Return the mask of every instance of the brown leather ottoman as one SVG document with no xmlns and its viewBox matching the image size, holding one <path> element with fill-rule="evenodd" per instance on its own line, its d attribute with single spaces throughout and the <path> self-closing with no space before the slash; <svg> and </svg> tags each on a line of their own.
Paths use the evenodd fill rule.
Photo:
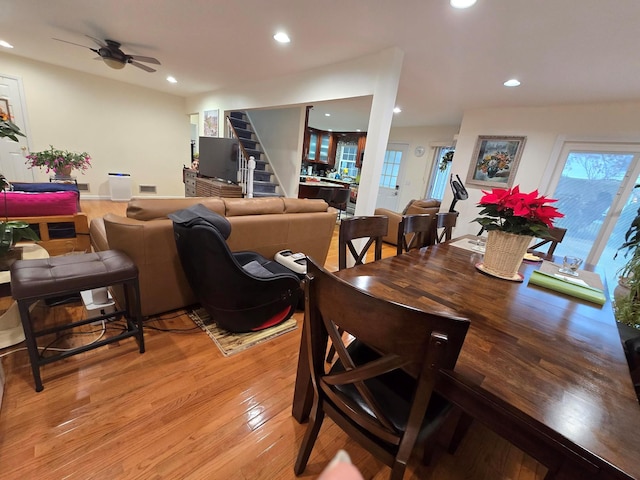
<svg viewBox="0 0 640 480">
<path fill-rule="evenodd" d="M 12 295 L 18 304 L 35 383 L 35 388 L 39 393 L 43 388 L 40 373 L 40 366 L 132 336 L 137 338 L 140 353 L 144 353 L 143 327 L 139 300 L 138 269 L 128 256 L 121 252 L 113 250 L 107 250 L 102 252 L 29 260 L 18 260 L 11 267 L 11 283 Z M 118 310 L 96 317 L 38 330 L 33 323 L 30 314 L 30 306 L 38 300 L 72 295 L 82 291 L 107 286 L 120 286 L 124 289 L 125 306 L 119 305 Z M 127 330 L 119 334 L 88 345 L 77 347 L 55 355 L 44 357 L 40 356 L 36 342 L 38 337 L 98 321 L 115 318 L 119 319 L 126 318 Z"/>
</svg>

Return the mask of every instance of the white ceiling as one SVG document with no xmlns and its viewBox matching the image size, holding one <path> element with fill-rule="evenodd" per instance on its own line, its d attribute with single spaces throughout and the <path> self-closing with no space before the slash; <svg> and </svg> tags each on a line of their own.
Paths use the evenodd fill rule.
<svg viewBox="0 0 640 480">
<path fill-rule="evenodd" d="M 183 96 L 210 91 L 229 85 L 292 74 L 373 53 L 395 46 L 405 53 L 397 101 L 403 112 L 395 116 L 393 126 L 459 125 L 464 110 L 481 107 L 532 106 L 640 99 L 640 61 L 637 30 L 640 19 L 640 0 L 480 0 L 469 10 L 454 10 L 446 0 L 223 0 L 54 0 L 0 0 L 0 38 L 15 45 L 8 53 Z M 122 70 L 109 69 L 90 50 L 52 40 L 57 38 L 88 46 L 96 46 L 84 35 L 121 41 L 124 53 L 156 57 L 163 63 L 154 74 L 128 65 Z M 370 98 L 338 103 L 354 114 L 363 108 L 368 112 Z M 293 41 L 287 45 L 276 44 L 271 37 L 279 28 L 287 31 Z M 513 76 L 523 81 L 521 87 L 509 89 L 501 84 Z M 174 86 L 165 80 L 171 74 L 180 82 Z M 337 123 L 340 113 L 330 117 Z M 336 129 L 356 129 L 345 126 Z"/>
</svg>

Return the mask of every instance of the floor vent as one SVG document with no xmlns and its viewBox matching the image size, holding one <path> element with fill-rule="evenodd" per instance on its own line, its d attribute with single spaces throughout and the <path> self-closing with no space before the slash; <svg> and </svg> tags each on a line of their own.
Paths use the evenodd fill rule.
<svg viewBox="0 0 640 480">
<path fill-rule="evenodd" d="M 78 183 L 77 186 L 79 191 L 89 191 L 89 184 L 87 183 Z"/>
<path fill-rule="evenodd" d="M 139 192 L 142 193 L 157 193 L 157 190 L 155 185 L 141 185 L 143 184 L 139 185 Z"/>
</svg>

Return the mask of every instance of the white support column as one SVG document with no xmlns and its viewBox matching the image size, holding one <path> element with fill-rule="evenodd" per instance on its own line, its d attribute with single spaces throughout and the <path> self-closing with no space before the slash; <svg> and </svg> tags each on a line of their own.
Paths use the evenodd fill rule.
<svg viewBox="0 0 640 480">
<path fill-rule="evenodd" d="M 358 192 L 358 199 L 356 204 L 355 215 L 370 215 L 374 213 L 378 192 L 379 181 L 386 152 L 396 99 L 403 60 L 404 52 L 394 47 L 380 53 L 380 63 L 378 79 L 375 85 L 367 133 L 367 140 Z"/>
</svg>

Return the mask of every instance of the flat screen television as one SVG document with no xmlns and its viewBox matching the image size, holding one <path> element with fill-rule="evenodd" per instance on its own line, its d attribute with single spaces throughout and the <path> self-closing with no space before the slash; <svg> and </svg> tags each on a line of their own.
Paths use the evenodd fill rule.
<svg viewBox="0 0 640 480">
<path fill-rule="evenodd" d="M 200 176 L 218 179 L 224 181 L 237 183 L 239 143 L 237 139 L 210 137 L 199 137 L 199 172 Z"/>
</svg>

